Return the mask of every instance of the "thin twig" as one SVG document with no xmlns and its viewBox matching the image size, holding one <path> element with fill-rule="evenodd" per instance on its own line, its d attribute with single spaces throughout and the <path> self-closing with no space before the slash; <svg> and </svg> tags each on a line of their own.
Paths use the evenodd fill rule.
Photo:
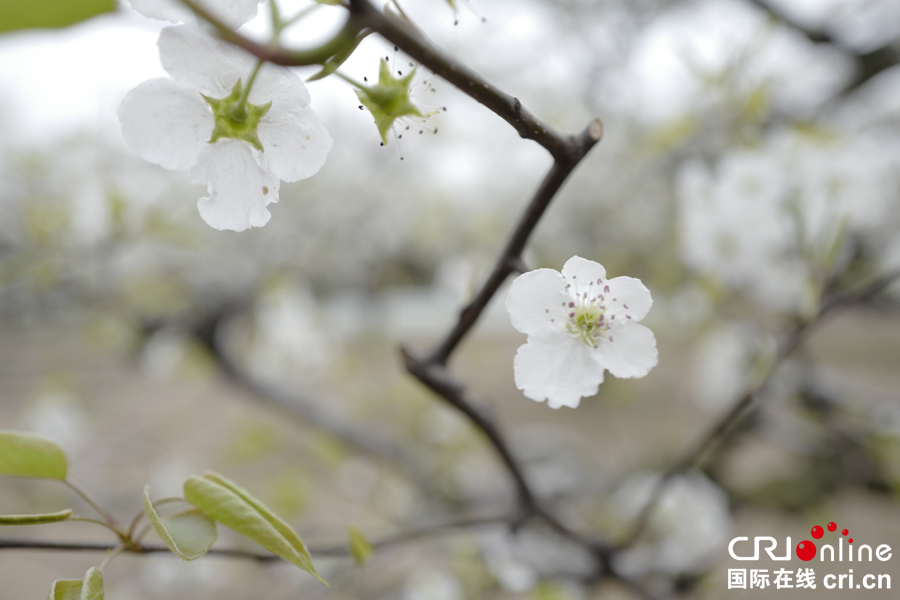
<svg viewBox="0 0 900 600">
<path fill-rule="evenodd" d="M 488 515 L 462 518 L 445 522 L 427 525 L 372 542 L 373 549 L 384 549 L 447 533 L 454 533 L 458 530 L 476 528 L 501 524 L 511 524 L 516 517 L 509 515 Z M 150 554 L 171 552 L 169 548 L 163 545 L 130 545 L 83 542 L 50 542 L 46 541 L 0 538 L 0 550 L 92 551 L 106 552 L 118 549 L 125 553 L 140 554 Z M 282 560 L 274 555 L 234 549 L 211 548 L 206 554 L 214 556 L 255 560 L 261 562 Z M 309 552 L 314 556 L 345 557 L 353 556 L 350 547 L 344 544 L 335 545 L 309 546 Z"/>
<path fill-rule="evenodd" d="M 619 548 L 627 548 L 642 534 L 666 487 L 671 479 L 696 464 L 701 457 L 727 437 L 743 417 L 752 410 L 772 380 L 779 367 L 809 336 L 815 330 L 841 311 L 866 301 L 880 293 L 900 277 L 900 271 L 894 271 L 864 286 L 860 290 L 835 296 L 823 304 L 815 318 L 797 325 L 781 344 L 766 375 L 761 382 L 745 392 L 693 447 L 667 469 L 654 488 L 650 500 L 639 514 L 629 534 Z"/>
<path fill-rule="evenodd" d="M 94 498 L 81 486 L 71 479 L 67 478 L 63 482 L 90 505 L 103 519 L 108 524 L 111 529 L 117 533 L 120 537 L 124 539 L 123 534 L 116 521 L 108 512 L 104 510 Z"/>
</svg>

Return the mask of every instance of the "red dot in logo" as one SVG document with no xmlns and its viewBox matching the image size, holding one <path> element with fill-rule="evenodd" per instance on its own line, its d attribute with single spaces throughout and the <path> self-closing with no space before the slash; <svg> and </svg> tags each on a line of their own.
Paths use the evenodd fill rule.
<svg viewBox="0 0 900 600">
<path fill-rule="evenodd" d="M 816 539 L 820 539 L 824 536 L 824 531 L 822 527 L 817 525 L 813 527 L 811 531 L 811 535 Z"/>
<path fill-rule="evenodd" d="M 848 543 L 852 544 L 853 542 L 853 538 L 849 538 Z"/>
<path fill-rule="evenodd" d="M 796 548 L 796 555 L 803 561 L 810 561 L 815 557 L 817 549 L 814 543 L 810 541 L 801 541 Z"/>
<path fill-rule="evenodd" d="M 842 531 L 842 535 L 847 536 L 849 534 L 849 530 L 847 529 L 843 529 Z"/>
<path fill-rule="evenodd" d="M 832 522 L 829 522 L 827 526 L 828 531 L 832 532 L 836 531 L 837 528 L 836 523 Z"/>
</svg>

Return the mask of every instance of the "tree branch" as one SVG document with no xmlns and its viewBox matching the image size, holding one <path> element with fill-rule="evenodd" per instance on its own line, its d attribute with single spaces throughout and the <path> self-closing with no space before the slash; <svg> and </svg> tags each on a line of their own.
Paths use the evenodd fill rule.
<svg viewBox="0 0 900 600">
<path fill-rule="evenodd" d="M 821 43 L 828 44 L 854 59 L 856 63 L 856 73 L 850 83 L 840 93 L 846 94 L 860 87 L 877 75 L 886 70 L 900 64 L 900 53 L 894 45 L 888 44 L 867 52 L 861 53 L 855 49 L 836 38 L 826 31 L 811 29 L 804 26 L 780 10 L 771 5 L 768 0 L 747 0 L 788 27 L 802 34 L 813 43 Z"/>
<path fill-rule="evenodd" d="M 666 470 L 651 494 L 651 499 L 644 507 L 638 516 L 630 533 L 617 550 L 626 548 L 633 544 L 644 530 L 670 480 L 691 467 L 707 452 L 727 437 L 742 418 L 754 409 L 758 399 L 768 386 L 781 365 L 809 336 L 814 330 L 820 327 L 829 319 L 841 311 L 871 299 L 900 278 L 900 271 L 896 271 L 877 279 L 859 290 L 832 297 L 829 301 L 825 301 L 814 319 L 798 324 L 779 347 L 772 364 L 763 380 L 757 385 L 746 391 L 691 449 Z"/>
<path fill-rule="evenodd" d="M 371 546 L 376 550 L 398 546 L 430 537 L 455 532 L 461 529 L 468 529 L 501 524 L 510 524 L 516 519 L 509 515 L 467 517 L 440 523 L 427 525 L 372 542 Z M 118 548 L 122 545 L 115 544 L 84 542 L 57 542 L 4 538 L 0 538 L 0 550 L 90 551 L 105 552 Z M 282 560 L 279 556 L 235 549 L 227 549 L 211 548 L 206 555 L 231 558 L 246 559 L 262 562 L 270 562 Z M 338 544 L 323 546 L 309 546 L 309 552 L 313 555 L 335 557 L 348 557 L 352 555 L 349 545 Z M 122 552 L 137 554 L 171 553 L 170 549 L 163 545 L 127 545 Z"/>
</svg>

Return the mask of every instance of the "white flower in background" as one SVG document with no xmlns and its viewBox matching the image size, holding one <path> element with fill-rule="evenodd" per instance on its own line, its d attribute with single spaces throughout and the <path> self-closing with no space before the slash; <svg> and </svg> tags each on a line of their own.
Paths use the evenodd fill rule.
<svg viewBox="0 0 900 600">
<path fill-rule="evenodd" d="M 748 291 L 758 302 L 777 310 L 814 309 L 816 299 L 812 291 L 813 282 L 842 269 L 852 257 L 852 241 L 879 255 L 888 246 L 897 226 L 892 205 L 897 203 L 895 191 L 900 185 L 900 145 L 877 134 L 855 135 L 851 140 L 825 131 L 808 133 L 790 130 L 778 132 L 757 148 L 731 151 L 712 168 L 694 160 L 685 164 L 679 173 L 678 190 L 681 218 L 681 253 L 685 264 L 706 277 L 711 277 L 731 288 Z"/>
<path fill-rule="evenodd" d="M 514 363 L 515 382 L 528 398 L 538 401 L 547 400 L 550 408 L 577 407 L 582 397 L 595 395 L 604 378 L 604 369 L 619 378 L 637 378 L 645 376 L 659 361 L 655 337 L 649 329 L 638 323 L 648 312 L 652 304 L 651 294 L 640 280 L 628 277 L 607 278 L 604 266 L 576 256 L 567 261 L 561 273 L 551 269 L 540 269 L 523 274 L 514 281 L 505 302 L 513 325 L 519 331 L 528 335 L 528 342 L 519 348 Z"/>
<path fill-rule="evenodd" d="M 209 11 L 228 25 L 235 29 L 248 22 L 257 15 L 258 7 L 262 0 L 196 0 L 196 4 Z M 129 0 L 132 8 L 142 15 L 148 18 L 176 23 L 181 22 L 195 22 L 194 12 L 179 0 Z"/>
<path fill-rule="evenodd" d="M 746 389 L 752 366 L 763 343 L 759 334 L 750 323 L 728 322 L 706 334 L 696 347 L 692 359 L 691 372 L 694 392 L 693 397 L 698 405 L 713 411 L 723 410 L 734 402 L 738 396 Z"/>
<path fill-rule="evenodd" d="M 670 479 L 641 537 L 635 545 L 616 556 L 614 565 L 619 572 L 633 577 L 649 573 L 694 574 L 704 571 L 723 552 L 732 526 L 727 495 L 700 472 L 692 472 Z M 613 494 L 612 515 L 619 522 L 630 522 L 637 517 L 650 499 L 659 482 L 660 474 L 637 474 L 628 480 Z"/>
<path fill-rule="evenodd" d="M 280 181 L 296 181 L 312 176 L 321 168 L 333 143 L 319 117 L 309 108 L 310 96 L 301 79 L 288 69 L 266 63 L 259 68 L 256 59 L 238 48 L 214 39 L 195 27 L 184 25 L 163 29 L 158 42 L 162 65 L 172 77 L 147 80 L 127 94 L 118 111 L 124 140 L 131 150 L 146 160 L 172 170 L 188 170 L 193 181 L 207 184 L 209 196 L 199 200 L 198 207 L 202 218 L 215 229 L 240 231 L 265 225 L 271 216 L 265 206 L 277 201 Z"/>
<path fill-rule="evenodd" d="M 404 587 L 402 596 L 403 600 L 463 600 L 465 594 L 462 585 L 458 579 L 446 571 L 430 567 L 426 567 L 414 572 L 408 579 Z"/>
<path fill-rule="evenodd" d="M 685 263 L 698 272 L 736 288 L 746 288 L 760 302 L 779 308 L 795 305 L 804 276 L 797 260 L 788 253 L 795 235 L 782 203 L 788 191 L 784 170 L 775 156 L 751 151 L 737 151 L 725 157 L 714 172 L 698 162 L 687 162 L 679 173 L 678 184 L 681 219 L 681 254 Z"/>
</svg>

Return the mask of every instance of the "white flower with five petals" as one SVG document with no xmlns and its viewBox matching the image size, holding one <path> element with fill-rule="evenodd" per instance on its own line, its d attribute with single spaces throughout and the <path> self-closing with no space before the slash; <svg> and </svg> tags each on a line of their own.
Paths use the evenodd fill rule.
<svg viewBox="0 0 900 600">
<path fill-rule="evenodd" d="M 197 202 L 201 217 L 214 228 L 239 231 L 265 225 L 271 216 L 266 206 L 277 201 L 280 181 L 296 181 L 312 176 L 321 168 L 332 145 L 331 139 L 322 122 L 309 106 L 310 96 L 302 80 L 288 69 L 266 63 L 260 66 L 254 57 L 233 46 L 217 40 L 196 27 L 184 25 L 163 29 L 158 42 L 162 65 L 172 77 L 147 80 L 126 95 L 118 110 L 124 140 L 130 149 L 143 158 L 168 169 L 189 171 L 192 182 L 207 183 L 209 196 Z"/>
<path fill-rule="evenodd" d="M 652 304 L 650 292 L 638 279 L 627 277 L 607 279 L 604 266 L 576 256 L 566 262 L 561 273 L 551 269 L 540 269 L 523 274 L 514 281 L 508 293 L 506 304 L 513 326 L 519 331 L 528 335 L 527 343 L 519 348 L 514 361 L 515 384 L 529 398 L 540 402 L 546 399 L 551 409 L 566 406 L 576 409 L 581 398 L 595 395 L 603 381 L 605 369 L 618 378 L 637 378 L 645 376 L 659 361 L 655 337 L 649 329 L 638 323 L 648 312 Z"/>
</svg>

